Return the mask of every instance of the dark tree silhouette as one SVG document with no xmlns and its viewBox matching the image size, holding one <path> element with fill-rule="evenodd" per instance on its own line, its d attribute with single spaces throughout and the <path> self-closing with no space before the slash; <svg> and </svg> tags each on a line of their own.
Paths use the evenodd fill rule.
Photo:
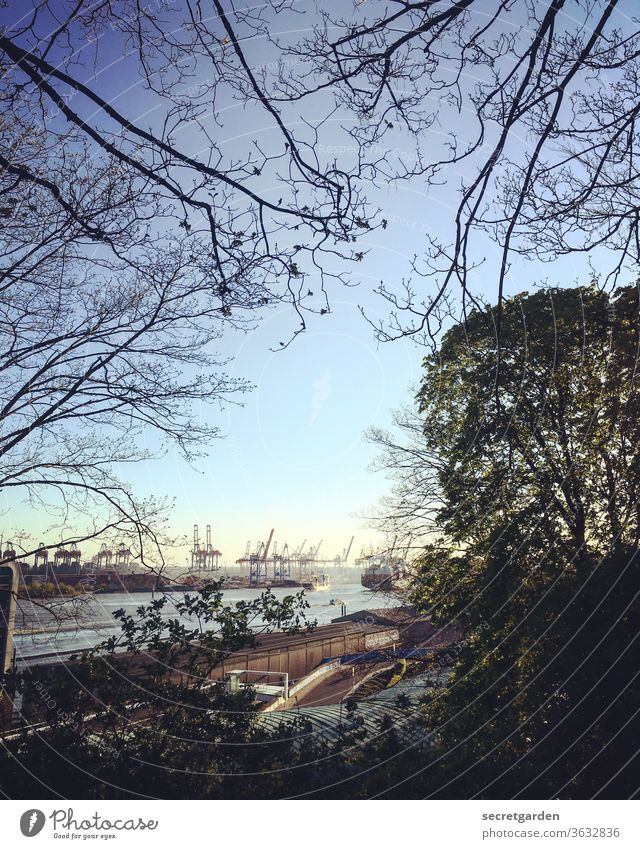
<svg viewBox="0 0 640 849">
<path fill-rule="evenodd" d="M 445 334 L 439 351 L 425 360 L 425 376 L 419 396 L 425 449 L 440 460 L 430 471 L 439 491 L 439 501 L 432 504 L 433 536 L 418 559 L 419 575 L 412 597 L 439 625 L 456 621 L 467 631 L 446 693 L 435 694 L 426 716 L 439 741 L 433 766 L 421 771 L 427 794 L 496 797 L 629 797 L 637 791 L 639 545 L 640 537 L 640 467 L 637 371 L 640 324 L 637 287 L 618 288 L 611 300 L 594 286 L 551 290 L 505 299 L 503 317 L 503 388 L 499 405 L 494 393 L 496 361 L 495 310 L 475 311 Z"/>
</svg>

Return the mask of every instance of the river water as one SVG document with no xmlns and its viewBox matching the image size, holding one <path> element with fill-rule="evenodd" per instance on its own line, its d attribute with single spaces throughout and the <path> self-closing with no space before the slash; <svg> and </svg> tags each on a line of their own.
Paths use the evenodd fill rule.
<svg viewBox="0 0 640 849">
<path fill-rule="evenodd" d="M 14 643 L 18 664 L 48 661 L 66 657 L 70 654 L 79 650 L 91 648 L 111 635 L 119 633 L 119 628 L 113 617 L 114 610 L 123 609 L 134 616 L 136 608 L 151 601 L 153 597 L 150 593 L 115 593 L 111 594 L 97 594 L 81 602 L 80 625 L 65 620 L 65 604 L 58 610 L 64 620 L 59 624 L 48 614 L 37 608 L 29 609 L 24 617 L 17 616 Z M 317 620 L 317 624 L 327 624 L 342 614 L 340 604 L 329 604 L 333 600 L 346 602 L 348 614 L 367 609 L 389 607 L 397 603 L 392 597 L 371 592 L 357 583 L 340 583 L 323 592 L 309 592 L 305 594 L 310 606 L 306 613 L 310 621 Z M 226 603 L 252 600 L 258 596 L 257 590 L 227 590 L 223 595 Z M 295 589 L 273 588 L 274 595 L 279 598 L 296 593 Z M 175 615 L 175 607 L 168 603 L 163 612 L 168 617 Z M 65 603 L 70 614 L 74 606 L 73 602 Z"/>
</svg>

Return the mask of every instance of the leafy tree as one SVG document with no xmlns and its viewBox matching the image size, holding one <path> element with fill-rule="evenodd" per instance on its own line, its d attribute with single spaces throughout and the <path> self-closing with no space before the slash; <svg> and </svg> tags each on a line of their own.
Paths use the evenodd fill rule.
<svg viewBox="0 0 640 849">
<path fill-rule="evenodd" d="M 438 623 L 461 622 L 468 633 L 446 692 L 432 697 L 427 713 L 438 740 L 437 755 L 422 774 L 425 793 L 449 796 L 551 797 L 629 796 L 637 790 L 640 560 L 640 397 L 636 386 L 640 328 L 638 289 L 620 287 L 610 298 L 595 285 L 573 289 L 548 289 L 507 299 L 503 306 L 501 378 L 496 392 L 497 344 L 494 309 L 477 310 L 447 332 L 438 353 L 427 357 L 419 399 L 426 449 L 442 460 L 436 473 L 443 503 L 433 510 L 439 533 L 422 554 L 414 598 Z"/>
<path fill-rule="evenodd" d="M 249 602 L 224 603 L 220 583 L 213 583 L 175 602 L 175 615 L 166 596 L 139 607 L 133 616 L 120 609 L 114 614 L 120 625 L 120 634 L 64 666 L 40 667 L 19 674 L 14 671 L 4 683 L 17 687 L 23 697 L 23 725 L 0 739 L 0 792 L 10 798 L 267 798 L 300 797 L 325 798 L 368 797 L 396 783 L 409 772 L 402 740 L 385 716 L 371 741 L 353 698 L 345 704 L 345 722 L 336 728 L 336 741 L 329 743 L 303 718 L 282 722 L 273 732 L 257 722 L 257 708 L 251 688 L 232 694 L 215 681 L 215 667 L 234 650 L 259 644 L 260 636 L 278 627 L 289 634 L 313 627 L 304 614 L 308 605 L 302 594 L 277 600 L 269 591 Z"/>
<path fill-rule="evenodd" d="M 71 798 L 119 798 L 123 797 L 202 798 L 219 795 L 223 786 L 227 792 L 249 791 L 262 774 L 287 759 L 291 739 L 300 732 L 295 726 L 287 730 L 285 743 L 277 746 L 277 735 L 263 733 L 254 723 L 256 709 L 251 688 L 236 694 L 227 693 L 224 684 L 212 682 L 212 672 L 231 651 L 256 645 L 260 635 L 279 627 L 289 634 L 313 625 L 304 615 L 308 604 L 301 593 L 278 600 L 268 591 L 248 602 L 224 604 L 221 582 L 213 582 L 198 591 L 175 600 L 175 612 L 170 610 L 167 595 L 139 606 L 133 616 L 120 609 L 114 614 L 120 625 L 120 634 L 64 666 L 37 668 L 14 676 L 13 683 L 24 696 L 23 726 L 3 741 L 1 781 L 4 794 L 16 798 L 61 796 Z M 302 746 L 298 757 L 303 757 L 307 748 Z"/>
</svg>

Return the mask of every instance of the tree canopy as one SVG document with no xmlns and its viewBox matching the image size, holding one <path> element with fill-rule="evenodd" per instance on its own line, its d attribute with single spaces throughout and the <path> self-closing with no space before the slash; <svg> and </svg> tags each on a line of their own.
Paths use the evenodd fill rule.
<svg viewBox="0 0 640 849">
<path fill-rule="evenodd" d="M 501 387 L 496 396 L 497 352 L 495 309 L 478 310 L 446 333 L 439 351 L 425 359 L 425 376 L 418 396 L 426 448 L 442 460 L 435 474 L 443 502 L 433 509 L 433 537 L 420 559 L 414 599 L 441 624 L 457 620 L 467 631 L 449 687 L 432 701 L 427 716 L 440 735 L 435 785 L 427 783 L 430 793 L 512 797 L 630 795 L 636 791 L 632 741 L 637 731 L 640 564 L 640 443 L 637 377 L 640 336 L 638 288 L 619 288 L 610 298 L 593 285 L 567 289 L 545 289 L 507 299 L 503 306 Z"/>
</svg>

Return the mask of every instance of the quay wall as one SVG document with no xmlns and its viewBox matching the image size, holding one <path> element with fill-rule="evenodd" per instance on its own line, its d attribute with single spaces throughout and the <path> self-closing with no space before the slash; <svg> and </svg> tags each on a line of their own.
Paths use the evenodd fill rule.
<svg viewBox="0 0 640 849">
<path fill-rule="evenodd" d="M 260 645 L 231 653 L 213 669 L 210 678 L 214 680 L 223 680 L 230 670 L 241 669 L 256 671 L 288 673 L 291 686 L 320 665 L 323 660 L 340 656 L 364 654 L 372 650 L 399 645 L 399 629 L 385 625 L 366 625 L 362 623 L 341 623 L 320 626 L 311 632 L 303 634 L 271 634 L 260 637 Z M 67 678 L 75 682 L 74 669 L 75 661 L 60 661 L 38 662 L 33 668 L 41 681 Z M 25 693 L 20 712 L 31 723 L 39 722 L 43 714 L 42 696 L 31 686 Z M 116 655 L 114 659 L 125 675 L 135 680 L 146 660 L 144 655 L 128 655 L 124 653 Z M 252 675 L 252 683 L 273 683 L 268 676 Z M 172 676 L 179 681 L 184 676 L 179 667 L 175 667 Z M 20 668 L 26 671 L 30 665 L 27 660 Z"/>
<path fill-rule="evenodd" d="M 213 673 L 222 679 L 229 670 L 236 669 L 271 672 L 287 672 L 291 681 L 295 681 L 305 676 L 319 665 L 324 659 L 349 654 L 364 653 L 372 649 L 391 646 L 400 640 L 398 629 L 386 626 L 370 626 L 359 629 L 343 625 L 337 629 L 335 625 L 320 627 L 310 634 L 302 636 L 292 636 L 276 645 L 271 646 L 267 643 L 255 648 L 231 654 Z M 252 676 L 252 681 L 256 683 L 260 680 L 258 676 Z"/>
</svg>

